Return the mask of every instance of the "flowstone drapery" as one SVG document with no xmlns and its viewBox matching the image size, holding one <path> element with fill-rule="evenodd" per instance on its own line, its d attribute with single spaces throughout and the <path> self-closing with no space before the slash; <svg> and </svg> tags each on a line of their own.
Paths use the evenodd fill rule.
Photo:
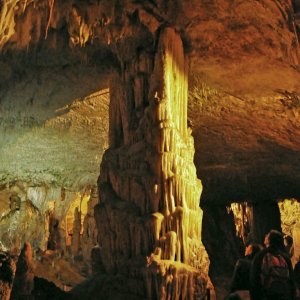
<svg viewBox="0 0 300 300">
<path fill-rule="evenodd" d="M 101 203 L 96 206 L 95 211 L 102 261 L 107 272 L 121 274 L 127 277 L 130 291 L 145 299 L 199 299 L 206 289 L 208 265 L 208 258 L 201 240 L 201 228 L 202 212 L 199 206 L 199 202 L 202 186 L 196 175 L 196 170 L 193 163 L 194 147 L 191 131 L 187 126 L 187 65 L 180 36 L 173 28 L 164 28 L 159 30 L 157 42 L 143 48 L 139 47 L 136 56 L 129 61 L 121 61 L 122 67 L 121 74 L 116 74 L 111 82 L 110 125 L 110 146 L 103 158 L 99 183 Z"/>
</svg>

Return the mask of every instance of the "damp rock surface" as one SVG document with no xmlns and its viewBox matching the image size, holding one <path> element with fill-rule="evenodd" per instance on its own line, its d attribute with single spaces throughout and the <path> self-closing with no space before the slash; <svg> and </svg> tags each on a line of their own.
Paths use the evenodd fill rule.
<svg viewBox="0 0 300 300">
<path fill-rule="evenodd" d="M 198 253 L 205 253 L 202 243 L 192 238 L 201 235 L 199 200 L 201 189 L 200 178 L 204 187 L 201 200 L 204 215 L 207 250 L 213 252 L 213 245 L 224 250 L 214 262 L 216 267 L 224 252 L 238 254 L 234 238 L 233 216 L 224 219 L 225 231 L 217 219 L 226 214 L 226 206 L 233 201 L 249 201 L 265 207 L 264 203 L 287 197 L 296 197 L 300 194 L 299 179 L 299 35 L 299 1 L 282 0 L 242 1 L 217 0 L 213 1 L 128 1 L 41 1 L 2 0 L 0 16 L 0 46 L 1 50 L 0 71 L 0 187 L 10 187 L 18 180 L 31 187 L 30 196 L 12 197 L 11 207 L 19 214 L 19 207 L 32 216 L 32 224 L 36 224 L 36 210 L 45 211 L 48 201 L 38 200 L 36 187 L 65 188 L 75 191 L 96 182 L 103 151 L 110 145 L 103 158 L 99 183 L 104 201 L 97 206 L 96 214 L 103 259 L 94 260 L 99 264 L 95 270 L 119 271 L 119 284 L 128 295 L 131 286 L 147 295 L 147 287 L 158 283 L 157 278 L 139 280 L 147 255 L 155 272 L 155 266 L 171 261 L 160 284 L 164 288 L 165 279 L 180 273 L 181 267 L 171 267 L 178 262 L 198 269 L 207 259 Z M 161 49 L 158 39 L 166 24 L 175 32 Z M 124 264 L 124 258 L 143 257 L 139 267 Z M 182 38 L 186 61 L 182 64 L 180 49 L 176 35 Z M 186 278 L 178 276 L 170 290 L 176 291 L 177 284 L 186 285 Z M 89 215 L 84 224 L 94 233 L 94 225 Z M 171 60 L 163 50 L 155 56 L 157 50 L 166 49 L 177 59 Z M 38 242 L 45 241 L 43 234 L 33 231 Z M 1 209 L 8 210 L 10 203 L 1 200 Z M 105 280 L 98 274 L 99 286 L 105 286 Z M 73 247 L 79 249 L 79 241 L 74 236 Z M 19 222 L 22 229 L 26 224 L 26 217 Z M 114 293 L 111 288 L 104 296 L 108 298 Z M 228 270 L 233 261 L 232 257 L 224 269 Z M 214 243 L 221 233 L 228 235 Z M 108 83 L 111 102 L 108 110 Z M 129 285 L 125 284 L 126 278 L 134 278 Z M 183 103 L 189 93 L 188 108 Z M 15 244 L 7 233 L 7 242 Z M 28 198 L 30 206 L 22 206 Z M 8 215 L 15 225 L 15 216 Z M 93 253 L 100 253 L 96 246 Z M 189 80 L 189 92 L 185 88 Z M 188 269 L 189 279 L 193 271 Z M 189 66 L 189 75 L 184 69 Z M 171 66 L 166 73 L 165 66 Z"/>
<path fill-rule="evenodd" d="M 97 131 L 104 126 L 108 130 L 107 114 L 100 110 L 94 115 L 86 97 L 108 86 L 99 74 L 107 64 L 119 67 L 116 62 L 119 58 L 131 60 L 134 56 L 132 24 L 138 22 L 152 34 L 164 23 L 170 24 L 181 34 L 190 62 L 189 88 L 190 94 L 188 116 L 195 140 L 195 163 L 198 175 L 205 186 L 202 203 L 211 202 L 223 204 L 234 199 L 242 201 L 246 198 L 295 196 L 299 195 L 298 176 L 299 122 L 299 38 L 297 32 L 299 24 L 299 5 L 297 1 L 252 1 L 234 2 L 228 0 L 206 1 L 122 1 L 117 5 L 112 5 L 112 1 L 90 2 L 70 1 L 3 1 L 1 6 L 0 41 L 2 52 L 0 64 L 1 92 L 1 182 L 16 177 L 30 179 L 41 182 L 65 182 L 69 185 L 76 185 L 97 178 L 97 167 L 107 143 L 100 141 L 104 134 Z M 130 41 L 115 56 L 114 46 L 124 36 Z M 145 46 L 150 40 L 140 31 L 140 45 Z M 144 79 L 136 78 L 132 84 L 141 87 Z M 78 139 L 78 125 L 89 135 L 82 134 Z M 141 71 L 151 62 L 145 59 Z M 49 157 L 48 164 L 43 161 L 45 156 Z M 79 173 L 85 174 L 80 178 L 75 176 Z M 72 136 L 75 127 L 77 137 Z"/>
</svg>

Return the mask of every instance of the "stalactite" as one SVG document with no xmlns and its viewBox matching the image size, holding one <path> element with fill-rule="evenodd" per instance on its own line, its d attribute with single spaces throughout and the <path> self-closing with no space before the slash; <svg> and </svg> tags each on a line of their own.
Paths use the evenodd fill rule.
<svg viewBox="0 0 300 300">
<path fill-rule="evenodd" d="M 48 32 L 50 25 L 52 17 L 53 12 L 54 2 L 56 0 L 48 0 L 49 9 L 49 13 L 48 20 L 46 25 L 45 34 L 45 39 L 47 39 L 48 33 Z"/>
<path fill-rule="evenodd" d="M 14 21 L 16 7 L 19 2 L 19 0 L 15 0 L 11 1 L 4 1 L 1 3 L 0 20 L 0 51 L 4 45 L 10 38 L 15 32 L 15 19 Z"/>
</svg>

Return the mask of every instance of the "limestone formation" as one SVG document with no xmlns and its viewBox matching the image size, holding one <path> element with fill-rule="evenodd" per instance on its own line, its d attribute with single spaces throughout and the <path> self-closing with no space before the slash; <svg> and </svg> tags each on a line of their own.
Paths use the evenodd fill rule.
<svg viewBox="0 0 300 300">
<path fill-rule="evenodd" d="M 92 188 L 90 198 L 88 202 L 87 214 L 85 215 L 83 223 L 83 232 L 81 238 L 81 242 L 82 254 L 84 258 L 84 261 L 88 263 L 90 268 L 91 266 L 91 261 L 92 249 L 97 246 L 97 231 L 96 224 L 94 216 L 94 209 L 95 205 L 99 203 L 98 190 L 96 186 Z"/>
<path fill-rule="evenodd" d="M 14 260 L 8 255 L 10 254 L 5 253 L 1 252 L 3 253 L 0 253 L 0 260 L 1 264 L 0 269 L 0 299 L 3 300 L 8 300 L 10 299 L 11 291 L 15 274 L 16 268 L 16 266 Z"/>
<path fill-rule="evenodd" d="M 98 207 L 99 245 L 93 248 L 93 260 L 102 275 L 103 267 L 128 280 L 126 295 L 132 290 L 149 298 L 173 293 L 177 285 L 186 286 L 183 271 L 187 265 L 194 266 L 197 274 L 198 262 L 200 227 L 198 212 L 189 201 L 195 200 L 195 208 L 199 203 L 199 188 L 193 167 L 192 143 L 185 123 L 191 124 L 195 141 L 195 166 L 205 188 L 200 202 L 204 212 L 202 238 L 211 259 L 210 274 L 216 279 L 225 272 L 230 275 L 236 258 L 240 255 L 240 240 L 236 235 L 233 215 L 225 209 L 233 202 L 248 202 L 253 209 L 254 233 L 260 242 L 266 231 L 274 226 L 289 231 L 285 223 L 280 224 L 280 214 L 276 204 L 279 199 L 300 198 L 299 127 L 300 109 L 299 64 L 299 0 L 246 0 L 240 1 L 220 0 L 0 0 L 0 201 L 1 214 L 0 225 L 0 248 L 17 252 L 24 241 L 30 240 L 34 249 L 46 250 L 48 241 L 54 240 L 49 216 L 59 220 L 59 236 L 66 240 L 73 231 L 73 210 L 69 226 L 63 225 L 72 191 L 81 191 L 85 186 L 95 184 L 103 151 L 107 144 L 108 100 L 110 93 L 110 149 L 105 154 L 100 182 L 102 202 Z M 93 225 L 90 215 L 83 223 L 83 235 L 79 235 L 79 217 L 75 227 L 77 242 L 87 258 L 89 243 L 94 244 Z M 186 121 L 184 99 L 178 95 L 186 93 L 184 68 L 190 66 L 189 79 L 190 85 L 188 117 Z M 179 45 L 176 34 L 182 38 L 189 61 L 182 62 Z M 161 287 L 172 277 L 174 284 L 170 289 Z M 295 226 L 295 242 L 299 245 L 299 226 Z M 47 193 L 55 190 L 58 196 L 49 198 Z M 110 90 L 108 90 L 108 77 L 112 77 Z M 195 187 L 197 196 L 190 197 Z M 174 28 L 175 35 L 167 33 Z M 164 274 L 163 280 L 156 274 Z"/>
<path fill-rule="evenodd" d="M 58 221 L 55 217 L 55 215 L 50 214 L 49 217 L 49 235 L 47 245 L 47 249 L 52 250 L 59 250 L 63 249 L 61 244 L 62 238 L 60 234 L 59 225 L 59 219 Z"/>
<path fill-rule="evenodd" d="M 74 255 L 80 251 L 81 251 L 81 241 L 80 237 L 81 233 L 81 212 L 77 206 L 74 213 L 74 221 L 72 237 L 72 242 L 71 247 L 73 255 Z"/>
<path fill-rule="evenodd" d="M 98 195 L 94 192 L 88 205 L 87 200 L 90 196 L 90 187 L 88 186 L 83 194 L 55 187 L 50 188 L 43 186 L 29 186 L 23 182 L 18 182 L 13 185 L 7 187 L 0 192 L 0 250 L 10 252 L 16 255 L 19 255 L 23 242 L 29 241 L 32 246 L 35 259 L 37 253 L 41 253 L 47 250 L 55 251 L 57 255 L 64 254 L 71 254 L 67 259 L 76 256 L 80 253 L 85 257 L 86 267 L 91 271 L 91 250 L 97 243 L 97 232 L 93 214 L 93 207 L 98 201 Z M 81 218 L 77 210 L 74 218 L 75 207 L 82 204 Z M 70 235 L 73 234 L 73 242 L 72 249 L 69 248 L 71 244 Z M 82 228 L 81 219 L 85 220 Z"/>
<path fill-rule="evenodd" d="M 32 249 L 30 244 L 26 242 L 23 247 L 17 262 L 15 278 L 14 280 L 11 298 L 12 300 L 16 300 L 24 298 L 25 299 L 31 299 L 31 295 L 34 288 L 34 276 L 32 256 Z"/>
<path fill-rule="evenodd" d="M 2 250 L 13 251 L 18 254 L 21 249 L 22 244 L 26 241 L 30 241 L 35 249 L 45 249 L 47 245 L 47 234 L 48 232 L 46 216 L 26 197 L 26 189 L 18 190 L 18 195 L 16 194 L 5 201 L 10 201 L 9 207 L 9 208 L 1 211 L 0 226 L 0 232 L 1 246 Z M 11 200 L 16 198 L 18 201 Z"/>
<path fill-rule="evenodd" d="M 193 163 L 194 146 L 191 131 L 187 126 L 187 67 L 182 42 L 178 33 L 173 28 L 161 28 L 158 32 L 155 56 L 151 52 L 151 47 L 139 50 L 137 57 L 131 58 L 123 57 L 123 70 L 121 76 L 116 75 L 111 87 L 110 128 L 110 148 L 103 157 L 99 182 L 101 202 L 95 209 L 101 255 L 106 271 L 114 273 L 126 269 L 126 275 L 136 281 L 137 286 L 133 292 L 148 299 L 167 299 L 172 298 L 199 299 L 206 289 L 208 258 L 201 241 L 201 226 L 202 212 L 198 205 L 202 187 L 201 182 L 197 179 L 195 167 Z M 146 31 L 144 38 L 149 39 Z M 132 54 L 122 51 L 123 55 Z M 144 256 L 144 260 L 137 259 Z M 137 265 L 134 261 L 141 261 Z"/>
</svg>

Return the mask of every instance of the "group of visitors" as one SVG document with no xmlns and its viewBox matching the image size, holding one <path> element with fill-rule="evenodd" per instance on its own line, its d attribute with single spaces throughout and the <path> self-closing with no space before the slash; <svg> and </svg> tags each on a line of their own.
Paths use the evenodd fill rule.
<svg viewBox="0 0 300 300">
<path fill-rule="evenodd" d="M 250 300 L 293 300 L 300 299 L 300 261 L 297 262 L 294 269 L 291 260 L 293 253 L 293 239 L 289 236 L 285 237 L 278 231 L 272 230 L 265 236 L 264 247 L 256 244 L 248 244 L 245 251 L 245 257 L 237 261 L 232 279 L 230 291 L 231 293 L 228 298 L 232 300 L 249 299 L 249 296 L 242 296 L 250 293 Z"/>
</svg>

